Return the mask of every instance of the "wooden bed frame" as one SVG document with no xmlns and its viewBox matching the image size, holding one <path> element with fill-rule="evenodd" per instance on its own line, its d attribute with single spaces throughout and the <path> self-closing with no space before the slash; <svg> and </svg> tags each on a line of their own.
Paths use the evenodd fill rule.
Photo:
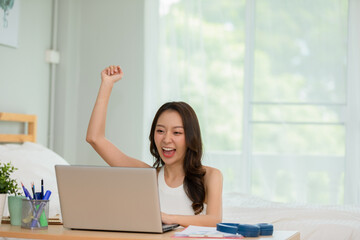
<svg viewBox="0 0 360 240">
<path fill-rule="evenodd" d="M 16 143 L 14 142 L 21 143 L 26 141 L 31 142 L 36 142 L 37 119 L 36 115 L 23 114 L 11 113 L 0 112 L 0 121 L 4 121 L 17 122 L 27 123 L 27 131 L 24 132 L 28 134 L 0 134 L 0 142 L 3 142 Z"/>
</svg>

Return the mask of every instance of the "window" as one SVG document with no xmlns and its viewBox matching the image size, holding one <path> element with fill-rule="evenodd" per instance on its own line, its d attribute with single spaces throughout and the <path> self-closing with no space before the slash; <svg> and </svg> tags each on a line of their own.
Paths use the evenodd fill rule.
<svg viewBox="0 0 360 240">
<path fill-rule="evenodd" d="M 156 76 L 151 82 L 154 91 L 153 104 L 158 106 L 167 101 L 179 100 L 188 102 L 197 112 L 201 127 L 205 150 L 204 163 L 221 169 L 224 176 L 224 192 L 234 191 L 250 193 L 271 200 L 286 202 L 299 201 L 327 204 L 342 204 L 346 195 L 345 180 L 350 173 L 346 170 L 347 163 L 359 161 L 347 157 L 348 147 L 347 143 L 350 130 L 347 117 L 349 109 L 348 72 L 348 51 L 349 47 L 348 30 L 349 9 L 348 2 L 343 0 L 313 1 L 249 0 L 245 1 L 227 0 L 158 0 L 157 42 L 158 66 Z"/>
</svg>

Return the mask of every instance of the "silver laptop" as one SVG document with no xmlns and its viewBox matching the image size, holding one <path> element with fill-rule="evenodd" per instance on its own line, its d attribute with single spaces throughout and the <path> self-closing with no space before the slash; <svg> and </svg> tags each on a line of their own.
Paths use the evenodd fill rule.
<svg viewBox="0 0 360 240">
<path fill-rule="evenodd" d="M 152 168 L 133 168 L 111 167 L 81 166 L 55 165 L 55 169 L 60 200 L 60 204 L 63 222 L 64 227 L 74 229 L 102 230 L 115 231 L 144 232 L 161 233 L 175 228 L 179 225 L 162 225 L 161 218 L 156 170 Z"/>
</svg>

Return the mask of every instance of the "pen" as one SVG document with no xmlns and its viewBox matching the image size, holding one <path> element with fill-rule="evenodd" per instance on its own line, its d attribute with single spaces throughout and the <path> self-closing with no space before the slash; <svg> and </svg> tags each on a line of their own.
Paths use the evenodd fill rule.
<svg viewBox="0 0 360 240">
<path fill-rule="evenodd" d="M 44 183 L 43 185 L 44 182 L 42 178 L 41 180 L 41 199 L 45 198 L 44 197 Z"/>
<path fill-rule="evenodd" d="M 37 200 L 35 192 L 35 186 L 33 181 L 32 183 L 32 187 L 33 199 Z"/>
<path fill-rule="evenodd" d="M 21 181 L 21 183 L 25 196 L 27 197 L 31 200 L 32 199 L 30 194 L 23 184 Z"/>
</svg>

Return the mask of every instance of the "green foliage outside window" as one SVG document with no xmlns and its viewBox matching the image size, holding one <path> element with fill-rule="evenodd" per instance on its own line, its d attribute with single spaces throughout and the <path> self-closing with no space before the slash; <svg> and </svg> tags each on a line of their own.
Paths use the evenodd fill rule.
<svg viewBox="0 0 360 240">
<path fill-rule="evenodd" d="M 246 1 L 224 0 L 204 0 L 192 1 L 183 0 L 174 2 L 165 14 L 160 15 L 164 30 L 163 43 L 160 48 L 161 68 L 165 75 L 162 83 L 168 85 L 165 89 L 179 92 L 180 98 L 193 106 L 199 117 L 206 152 L 243 152 L 243 141 L 251 140 L 251 156 L 274 156 L 335 157 L 344 160 L 346 131 L 343 118 L 343 110 L 346 105 L 346 93 L 347 25 L 348 3 L 342 0 L 310 1 L 256 0 L 253 29 L 246 29 Z M 335 197 L 327 193 L 334 181 L 339 189 L 335 202 L 342 202 L 343 186 L 343 174 L 339 175 L 336 180 L 329 180 L 331 174 L 325 171 L 319 172 L 310 170 L 304 178 L 304 183 L 308 192 L 308 201 L 320 203 L 330 203 Z M 272 192 L 280 202 L 296 200 L 300 189 L 294 190 L 293 173 L 285 171 L 280 165 L 272 174 L 273 182 L 278 188 Z M 250 107 L 244 105 L 245 52 L 247 47 L 245 43 L 246 34 L 253 34 L 255 40 L 251 65 L 253 72 L 251 99 Z M 266 185 L 259 180 L 265 173 L 253 168 L 252 177 L 252 192 L 262 196 L 266 191 Z M 251 138 L 243 135 L 243 113 L 246 108 L 251 108 Z M 232 181 L 236 181 L 231 165 L 235 163 L 229 163 L 229 167 L 223 170 Z M 171 76 L 176 76 L 176 82 Z M 177 63 L 172 63 L 175 58 Z"/>
</svg>

